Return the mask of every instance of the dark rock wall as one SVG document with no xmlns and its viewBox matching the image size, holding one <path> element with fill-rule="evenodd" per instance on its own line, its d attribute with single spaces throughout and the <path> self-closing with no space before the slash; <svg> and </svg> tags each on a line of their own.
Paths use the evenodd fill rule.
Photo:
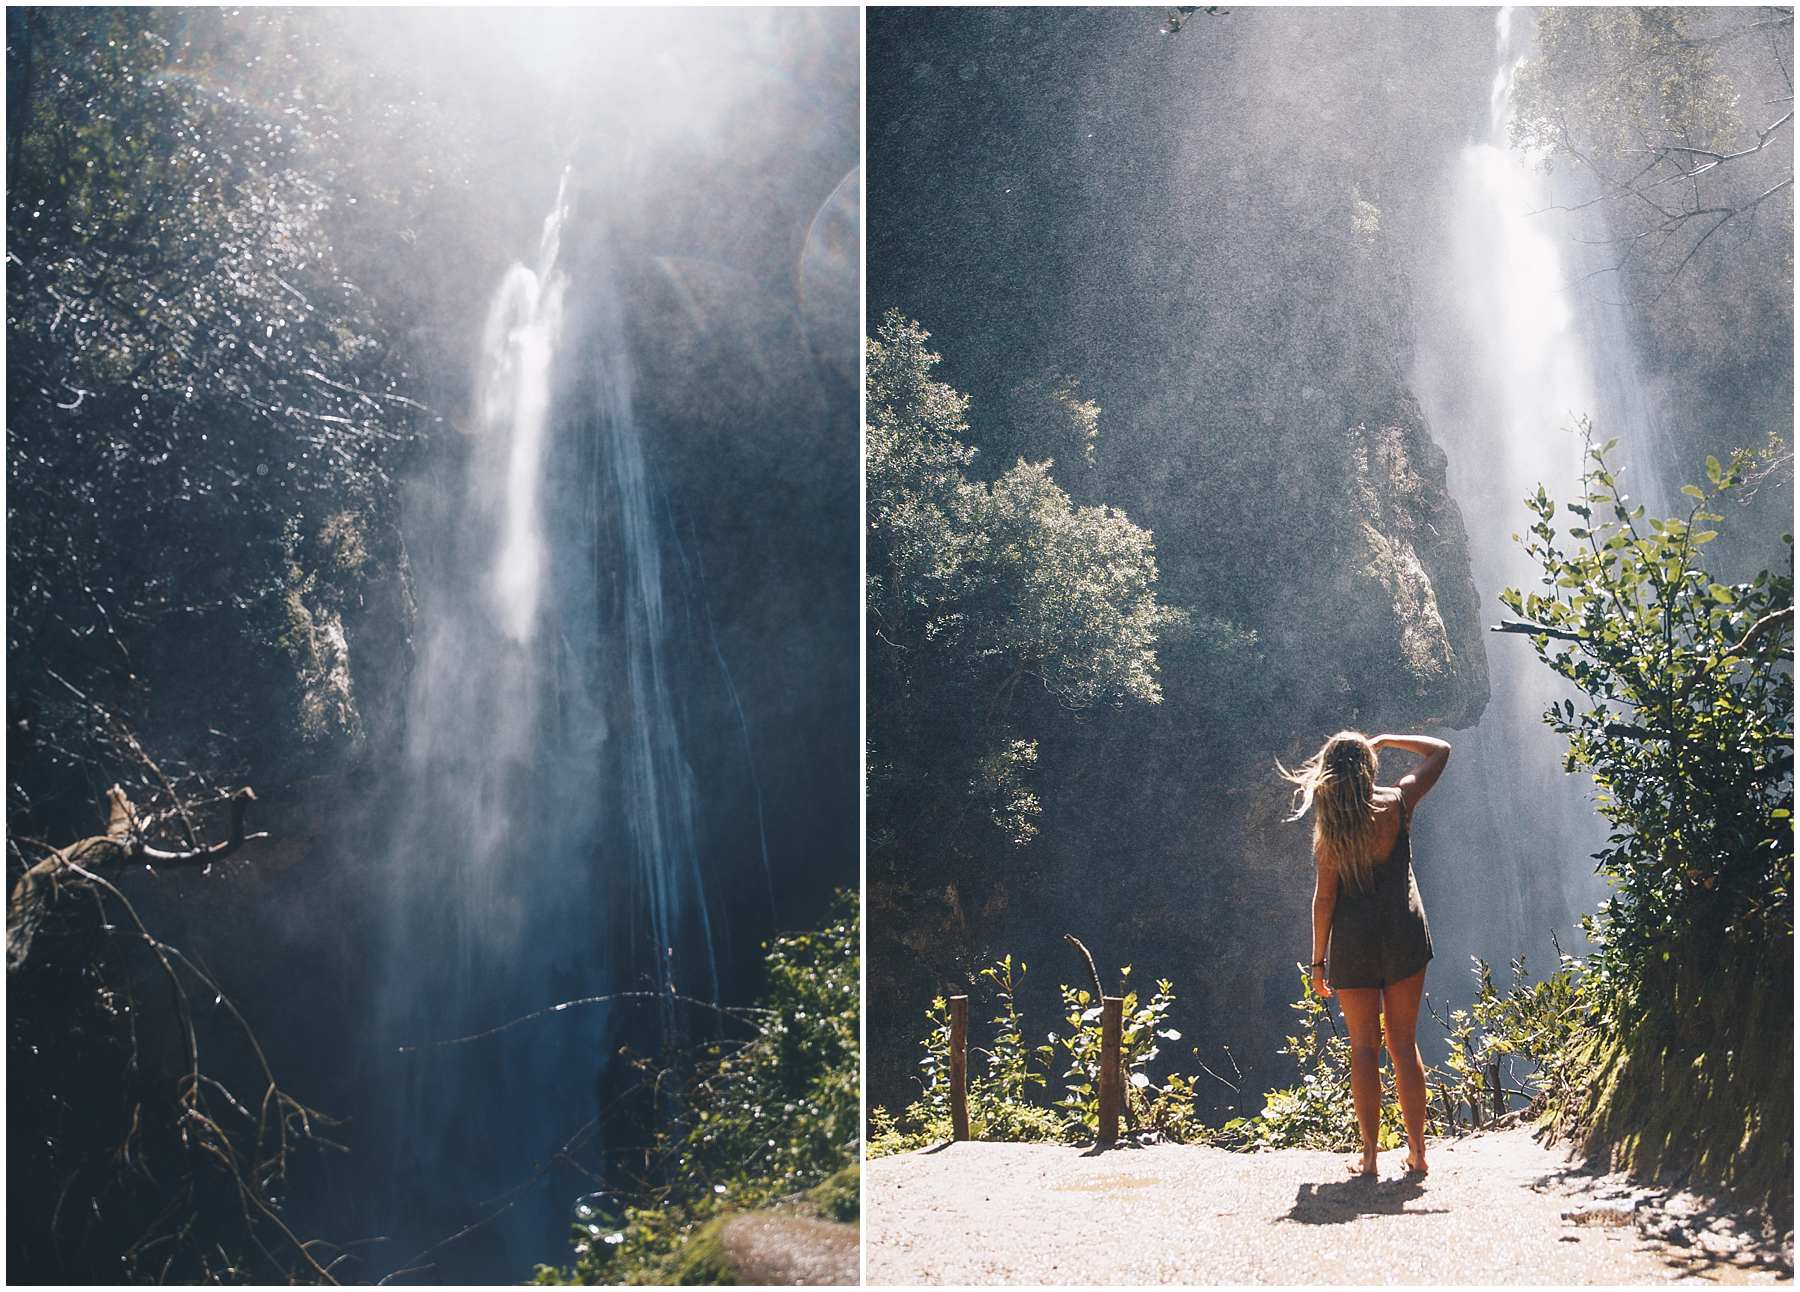
<svg viewBox="0 0 1800 1292">
<path fill-rule="evenodd" d="M 1410 390 L 1412 266 L 1437 214 L 1444 161 L 1484 125 L 1493 33 L 1489 11 L 1237 10 L 1162 32 L 1163 10 L 876 10 L 869 20 L 869 316 L 897 306 L 932 330 L 944 380 L 972 394 L 972 439 L 1001 443 L 1013 385 L 1045 368 L 1074 376 L 1102 409 L 1095 466 L 1059 461 L 1057 476 L 1083 502 L 1112 502 L 1155 533 L 1164 599 L 1195 614 L 1196 631 L 1161 650 L 1164 704 L 1064 720 L 1040 746 L 1041 835 L 1027 850 L 941 882 L 887 872 L 870 874 L 870 1103 L 897 1106 L 910 1098 L 921 1012 L 934 991 L 967 989 L 980 965 L 1009 950 L 1032 964 L 1023 1000 L 1032 1036 L 1055 1026 L 1054 983 L 1083 977 L 1059 935 L 1072 930 L 1091 944 L 1106 976 L 1131 963 L 1136 983 L 1173 978 L 1185 1040 L 1166 1054 L 1192 1072 L 1191 1045 L 1217 1070 L 1229 1044 L 1255 1092 L 1283 1076 L 1276 1054 L 1307 948 L 1311 877 L 1305 827 L 1282 823 L 1288 802 L 1272 763 L 1304 757 L 1331 730 L 1468 726 L 1487 703 L 1485 648 L 1460 511 L 1445 489 L 1445 459 Z"/>
</svg>

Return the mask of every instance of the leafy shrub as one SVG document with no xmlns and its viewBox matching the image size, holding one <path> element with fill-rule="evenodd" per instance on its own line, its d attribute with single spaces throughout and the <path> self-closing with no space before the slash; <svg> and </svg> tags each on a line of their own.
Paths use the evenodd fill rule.
<svg viewBox="0 0 1800 1292">
<path fill-rule="evenodd" d="M 1686 516 L 1652 519 L 1626 498 L 1607 456 L 1616 442 L 1596 446 L 1584 420 L 1584 491 L 1565 542 L 1555 526 L 1557 507 L 1542 488 L 1526 502 L 1535 517 L 1522 543 L 1544 571 L 1541 592 L 1502 594 L 1539 658 L 1583 695 L 1552 706 L 1544 720 L 1569 741 L 1566 768 L 1592 774 L 1611 834 L 1595 860 L 1613 890 L 1598 913 L 1583 924 L 1596 950 L 1585 969 L 1566 964 L 1539 995 L 1515 992 L 1503 1008 L 1501 1034 L 1525 1038 L 1541 1065 L 1549 1112 L 1593 1149 L 1644 1172 L 1674 1167 L 1769 1198 L 1792 1200 L 1793 799 L 1792 535 L 1783 534 L 1787 565 L 1732 584 L 1716 581 L 1701 555 L 1725 519 L 1721 500 L 1762 478 L 1786 455 L 1780 443 L 1706 462 L 1706 485 L 1685 485 Z M 1676 1114 L 1705 1106 L 1705 1119 Z"/>
<path fill-rule="evenodd" d="M 1792 671 L 1780 661 L 1791 654 L 1792 624 L 1791 535 L 1787 535 L 1789 573 L 1764 570 L 1746 582 L 1719 584 L 1704 567 L 1701 549 L 1718 535 L 1720 499 L 1752 477 L 1759 455 L 1740 450 L 1727 465 L 1707 459 L 1708 487 L 1686 485 L 1682 492 L 1694 500 L 1685 517 L 1645 520 L 1643 505 L 1631 506 L 1605 456 L 1617 441 L 1595 447 L 1585 422 L 1584 498 L 1566 508 L 1578 521 L 1559 542 L 1555 505 L 1542 488 L 1526 503 L 1536 517 L 1522 543 L 1543 568 L 1543 592 L 1502 594 L 1542 661 L 1584 693 L 1586 709 L 1567 699 L 1546 712 L 1545 722 L 1569 740 L 1567 768 L 1591 772 L 1599 792 L 1597 806 L 1614 830 L 1596 861 L 1614 892 L 1586 928 L 1597 946 L 1593 969 L 1612 987 L 1631 996 L 1651 959 L 1669 961 L 1677 941 L 1708 954 L 1730 941 L 1761 947 L 1792 943 Z"/>
<path fill-rule="evenodd" d="M 1503 995 L 1495 986 L 1490 966 L 1477 958 L 1473 966 L 1478 986 L 1474 1003 L 1439 1020 L 1450 1034 L 1451 1047 L 1443 1070 L 1434 1070 L 1434 1098 L 1446 1124 L 1481 1126 L 1511 1110 L 1520 1099 L 1530 1109 L 1540 1111 L 1567 1091 L 1584 1035 L 1595 1024 L 1584 962 L 1559 951 L 1559 967 L 1541 982 L 1532 982 L 1523 955 L 1511 962 L 1512 984 Z"/>
<path fill-rule="evenodd" d="M 1019 980 L 1028 968 L 1007 955 L 979 974 L 994 990 L 998 1004 L 993 1044 L 985 1050 L 970 1046 L 986 1058 L 986 1073 L 971 1078 L 968 1094 L 972 1137 L 1019 1142 L 1077 1142 L 1093 1138 L 1098 1132 L 1098 1087 L 1101 1047 L 1101 1009 L 1089 990 L 1061 985 L 1068 1034 L 1050 1033 L 1048 1043 L 1029 1047 L 1016 1001 Z M 1159 979 L 1154 996 L 1141 1005 L 1137 992 L 1128 990 L 1123 1001 L 1121 1065 L 1125 1083 L 1125 1121 L 1128 1130 L 1151 1131 L 1182 1142 L 1206 1134 L 1194 1111 L 1193 1079 L 1173 1073 L 1156 1085 L 1150 1067 L 1161 1055 L 1159 1040 L 1180 1040 L 1180 1032 L 1164 1025 L 1176 999 L 1171 982 Z M 881 1106 L 871 1110 L 868 1152 L 871 1157 L 919 1149 L 952 1137 L 948 1097 L 949 1029 L 946 1000 L 939 996 L 928 1011 L 921 1095 L 897 1118 Z M 1050 1099 L 1049 1068 L 1059 1051 L 1066 1060 L 1061 1096 Z"/>
<path fill-rule="evenodd" d="M 729 1212 L 780 1205 L 838 1220 L 854 1219 L 857 1195 L 854 1174 L 860 1106 L 858 904 L 855 893 L 840 893 L 828 924 L 820 931 L 780 936 L 767 945 L 767 991 L 750 1016 L 757 1020 L 753 1033 L 742 1041 L 709 1045 L 687 1081 L 678 1114 L 655 1134 L 656 1177 L 665 1182 L 634 1194 L 592 1194 L 575 1204 L 574 1267 L 538 1266 L 534 1282 L 596 1284 L 692 1281 L 708 1271 L 723 1278 L 709 1223 Z"/>
<path fill-rule="evenodd" d="M 1053 1048 L 1048 1044 L 1029 1048 L 1024 1040 L 1023 1023 L 1016 1001 L 1017 981 L 1028 969 L 1021 961 L 1015 974 L 1010 953 L 978 975 L 993 987 L 1000 1010 L 991 1022 L 995 1030 L 992 1044 L 985 1052 L 986 1074 L 971 1081 L 970 1093 L 972 1132 L 986 1139 L 1014 1141 L 1041 1141 L 1062 1139 L 1062 1123 L 1053 1111 L 1032 1101 L 1032 1092 L 1047 1090 L 1047 1069 Z"/>
<path fill-rule="evenodd" d="M 1192 1083 L 1176 1075 L 1160 1089 L 1152 1083 L 1149 1066 L 1160 1054 L 1159 1040 L 1180 1040 L 1181 1032 L 1162 1025 L 1175 1000 L 1171 982 L 1158 979 L 1154 996 L 1142 1005 L 1136 990 L 1127 990 L 1122 1002 L 1121 1067 L 1125 1088 L 1125 1114 L 1128 1125 L 1171 1132 L 1177 1123 L 1188 1126 L 1192 1121 L 1176 1111 L 1186 1090 L 1191 1111 Z M 1051 1038 L 1067 1054 L 1065 1097 L 1060 1101 L 1073 1127 L 1090 1136 L 1098 1133 L 1098 1086 L 1102 1048 L 1101 1007 L 1088 990 L 1060 987 L 1069 1034 Z M 1165 1125 L 1151 1120 L 1153 1110 L 1165 1119 Z M 1129 980 L 1131 965 L 1121 969 L 1121 978 Z"/>
</svg>

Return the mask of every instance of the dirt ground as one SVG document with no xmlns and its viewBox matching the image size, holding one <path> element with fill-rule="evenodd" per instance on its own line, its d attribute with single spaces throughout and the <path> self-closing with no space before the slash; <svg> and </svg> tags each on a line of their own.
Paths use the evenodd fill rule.
<svg viewBox="0 0 1800 1292">
<path fill-rule="evenodd" d="M 1792 1281 L 1792 1233 L 1772 1237 L 1715 1200 L 1594 1174 L 1519 1127 L 1435 1144 L 1429 1177 L 1407 1177 L 1400 1152 L 1384 1154 L 1379 1180 L 1350 1179 L 1337 1155 L 1295 1149 L 1246 1154 L 1193 1146 L 1120 1147 L 1107 1151 L 1048 1145 L 961 1143 L 870 1161 L 864 1168 L 863 1229 L 870 1284 L 1147 1284 L 1151 1283 L 1556 1284 Z"/>
</svg>

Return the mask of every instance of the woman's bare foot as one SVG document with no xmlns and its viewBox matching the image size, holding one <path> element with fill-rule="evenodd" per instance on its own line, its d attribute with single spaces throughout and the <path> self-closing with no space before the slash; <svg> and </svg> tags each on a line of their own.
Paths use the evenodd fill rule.
<svg viewBox="0 0 1800 1292">
<path fill-rule="evenodd" d="M 1347 1159 L 1344 1164 L 1348 1173 L 1353 1176 L 1377 1177 L 1378 1173 L 1377 1153 L 1372 1151 L 1367 1151 L 1357 1158 Z"/>
<path fill-rule="evenodd" d="M 1422 1152 L 1409 1151 L 1405 1159 L 1406 1172 L 1411 1175 L 1426 1175 L 1429 1171 L 1429 1166 Z"/>
</svg>

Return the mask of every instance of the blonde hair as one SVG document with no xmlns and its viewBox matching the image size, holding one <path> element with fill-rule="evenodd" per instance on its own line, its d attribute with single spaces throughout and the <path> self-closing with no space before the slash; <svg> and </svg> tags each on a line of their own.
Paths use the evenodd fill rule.
<svg viewBox="0 0 1800 1292">
<path fill-rule="evenodd" d="M 1337 732 L 1309 759 L 1293 772 L 1276 762 L 1280 776 L 1294 784 L 1294 812 L 1289 821 L 1301 820 L 1309 808 L 1315 809 L 1313 844 L 1315 856 L 1328 865 L 1345 885 L 1358 892 L 1371 889 L 1376 858 L 1373 853 L 1377 799 L 1375 781 L 1378 763 L 1373 748 L 1364 734 L 1350 730 Z"/>
</svg>

